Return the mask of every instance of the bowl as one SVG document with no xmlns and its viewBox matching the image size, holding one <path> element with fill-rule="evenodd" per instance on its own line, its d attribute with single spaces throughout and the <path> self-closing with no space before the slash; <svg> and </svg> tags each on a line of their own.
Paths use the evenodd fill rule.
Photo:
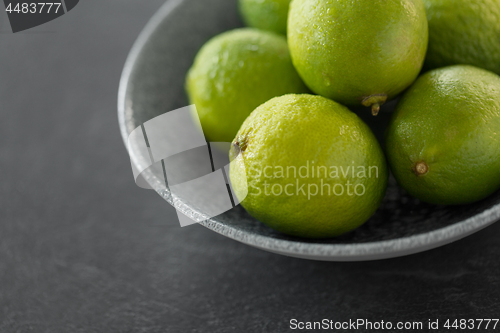
<svg viewBox="0 0 500 333">
<path fill-rule="evenodd" d="M 200 222 L 201 225 L 229 238 L 260 249 L 284 255 L 308 259 L 331 261 L 351 261 L 372 260 L 402 256 L 438 247 L 472 234 L 500 219 L 500 191 L 477 203 L 460 206 L 439 206 L 423 203 L 405 193 L 391 177 L 388 190 L 380 209 L 363 226 L 348 234 L 334 239 L 312 240 L 286 236 L 267 227 L 250 216 L 240 205 L 224 213 Z M 119 87 L 118 116 L 122 137 L 126 144 L 130 133 L 145 122 L 169 111 L 184 107 L 189 104 L 184 91 L 184 78 L 198 50 L 210 38 L 222 32 L 242 26 L 237 9 L 237 1 L 233 0 L 171 0 L 166 2 L 145 27 L 132 48 L 124 67 Z M 152 189 L 186 215 L 198 215 L 197 208 L 185 199 L 173 197 L 160 171 L 152 169 L 145 170 L 143 177 Z M 391 103 L 384 108 L 380 117 L 376 119 L 365 116 L 367 110 L 354 110 L 375 128 L 377 136 L 382 140 L 381 131 L 395 103 Z M 192 157 L 184 157 L 190 161 L 182 161 L 183 157 L 179 156 L 176 163 L 192 163 Z"/>
</svg>

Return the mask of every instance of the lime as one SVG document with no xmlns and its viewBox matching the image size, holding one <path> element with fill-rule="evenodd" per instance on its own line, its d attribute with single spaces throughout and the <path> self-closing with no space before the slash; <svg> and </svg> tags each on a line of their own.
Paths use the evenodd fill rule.
<svg viewBox="0 0 500 333">
<path fill-rule="evenodd" d="M 239 128 L 248 115 L 259 105 L 274 97 L 290 93 L 299 93 L 308 91 L 294 68 L 290 56 L 285 37 L 272 33 L 249 28 L 243 28 L 224 33 L 212 39 L 203 46 L 196 57 L 193 65 L 187 74 L 186 88 L 191 104 L 195 104 L 205 136 L 212 142 L 232 142 Z"/>
<path fill-rule="evenodd" d="M 500 74 L 500 1 L 496 0 L 424 0 L 429 24 L 429 44 L 425 67 L 430 69 L 457 64 L 468 64 L 483 68 Z"/>
<path fill-rule="evenodd" d="M 388 170 L 381 147 L 367 125 L 345 107 L 322 96 L 304 95 L 287 95 L 275 98 L 258 107 L 245 121 L 232 144 L 230 156 L 234 161 L 230 168 L 230 178 L 237 197 L 241 199 L 247 188 L 249 192 L 241 204 L 254 217 L 274 229 L 290 235 L 311 238 L 326 238 L 341 235 L 362 225 L 379 207 L 387 186 Z"/>
<path fill-rule="evenodd" d="M 372 106 L 373 113 L 377 115 L 380 105 L 394 97 L 408 87 L 417 77 L 422 67 L 428 43 L 428 29 L 424 6 L 421 0 L 294 0 L 290 7 L 288 26 L 288 40 L 293 62 L 304 81 L 313 92 L 347 105 L 357 105 Z"/>
<path fill-rule="evenodd" d="M 246 25 L 264 30 L 271 31 L 285 35 L 287 27 L 287 22 L 290 0 L 239 0 L 239 4 L 240 12 Z"/>
<path fill-rule="evenodd" d="M 477 201 L 484 198 L 500 188 L 500 77 L 491 72 L 468 65 L 457 65 L 431 71 L 419 78 L 416 82 L 405 94 L 399 103 L 388 127 L 386 146 L 390 166 L 398 183 L 412 195 L 425 202 L 436 204 L 462 204 Z"/>
</svg>

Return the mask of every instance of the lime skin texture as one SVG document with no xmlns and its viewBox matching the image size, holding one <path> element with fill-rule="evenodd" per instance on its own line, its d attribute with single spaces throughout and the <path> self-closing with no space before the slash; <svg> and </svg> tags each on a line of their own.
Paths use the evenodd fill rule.
<svg viewBox="0 0 500 333">
<path fill-rule="evenodd" d="M 287 28 L 287 22 L 290 0 L 239 0 L 239 9 L 242 17 L 246 25 L 252 27 L 285 35 Z"/>
<path fill-rule="evenodd" d="M 432 69 L 457 64 L 469 64 L 492 71 L 500 75 L 500 1 L 496 0 L 424 0 L 429 24 L 429 45 L 425 65 L 426 69 Z"/>
<path fill-rule="evenodd" d="M 291 94 L 275 98 L 258 107 L 243 124 L 232 144 L 229 157 L 233 160 L 230 167 L 230 178 L 237 197 L 241 200 L 244 189 L 248 188 L 248 194 L 241 203 L 251 215 L 273 229 L 289 235 L 308 238 L 326 238 L 338 236 L 357 228 L 370 218 L 380 205 L 387 187 L 388 169 L 382 149 L 368 126 L 346 107 L 320 96 L 304 94 L 300 95 Z M 336 176 L 333 170 L 343 167 Z M 363 169 L 367 172 L 363 175 L 359 172 Z M 365 192 L 361 195 L 354 194 L 355 187 L 358 194 Z"/>
<path fill-rule="evenodd" d="M 251 28 L 243 28 L 224 33 L 213 38 L 202 47 L 187 75 L 186 82 L 186 90 L 191 104 L 195 104 L 204 133 L 208 140 L 214 142 L 232 142 L 239 128 L 248 115 L 259 105 L 274 97 L 290 93 L 300 93 L 308 91 L 293 66 L 285 37 L 280 35 Z"/>
<path fill-rule="evenodd" d="M 443 205 L 465 204 L 481 200 L 500 188 L 500 77 L 491 72 L 468 65 L 457 65 L 431 71 L 421 76 L 405 94 L 399 103 L 388 127 L 386 142 L 386 151 L 391 169 L 398 183 L 413 196 L 425 202 Z"/>
<path fill-rule="evenodd" d="M 303 80 L 313 92 L 348 106 L 360 105 L 371 106 L 374 114 L 378 114 L 379 106 L 393 98 L 405 89 L 415 80 L 422 68 L 428 44 L 428 28 L 424 5 L 421 0 L 294 0 L 290 6 L 288 25 L 288 40 L 293 62 Z"/>
</svg>

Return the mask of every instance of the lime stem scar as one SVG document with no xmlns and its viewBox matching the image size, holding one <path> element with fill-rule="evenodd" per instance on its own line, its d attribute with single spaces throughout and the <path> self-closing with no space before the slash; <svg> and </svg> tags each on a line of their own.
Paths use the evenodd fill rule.
<svg viewBox="0 0 500 333">
<path fill-rule="evenodd" d="M 241 152 L 240 146 L 238 141 L 232 143 L 231 148 L 234 154 L 237 155 Z"/>
<path fill-rule="evenodd" d="M 427 173 L 429 169 L 427 164 L 424 162 L 420 162 L 415 165 L 415 171 L 417 175 L 423 175 Z"/>
<path fill-rule="evenodd" d="M 386 102 L 388 98 L 388 94 L 376 94 L 365 97 L 361 102 L 362 105 L 367 107 L 371 107 L 371 111 L 373 116 L 377 116 L 380 110 L 381 105 L 382 105 Z"/>
</svg>

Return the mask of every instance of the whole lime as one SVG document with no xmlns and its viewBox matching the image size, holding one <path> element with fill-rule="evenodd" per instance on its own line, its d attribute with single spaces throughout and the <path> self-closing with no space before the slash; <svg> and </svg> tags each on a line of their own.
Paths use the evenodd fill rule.
<svg viewBox="0 0 500 333">
<path fill-rule="evenodd" d="M 240 12 L 246 25 L 260 29 L 271 31 L 285 35 L 287 28 L 287 22 L 290 0 L 239 0 L 239 6 Z"/>
<path fill-rule="evenodd" d="M 468 64 L 483 68 L 500 74 L 500 1 L 496 0 L 424 0 L 429 24 L 429 44 L 425 67 L 430 69 L 457 64 Z"/>
<path fill-rule="evenodd" d="M 245 121 L 232 144 L 230 156 L 233 161 L 230 167 L 230 178 L 237 197 L 241 200 L 248 189 L 248 193 L 241 204 L 254 217 L 274 229 L 290 235 L 311 238 L 326 238 L 341 235 L 362 225 L 378 208 L 384 196 L 388 179 L 388 169 L 381 147 L 367 125 L 345 107 L 322 96 L 304 95 L 287 95 L 275 98 L 258 107 Z"/>
<path fill-rule="evenodd" d="M 416 82 L 405 94 L 399 103 L 388 127 L 386 146 L 387 156 L 394 175 L 400 185 L 412 195 L 425 202 L 436 204 L 461 204 L 474 202 L 484 198 L 500 188 L 500 77 L 489 71 L 466 65 L 457 65 L 431 71 L 419 78 Z"/>
<path fill-rule="evenodd" d="M 201 49 L 197 55 L 193 65 L 187 74 L 186 88 L 191 104 L 195 104 L 205 136 L 212 142 L 232 142 L 239 128 L 248 115 L 259 105 L 274 97 L 290 93 L 299 93 L 308 91 L 293 66 L 285 37 L 272 33 L 249 28 L 243 28 L 224 33 L 208 41 Z"/>
<path fill-rule="evenodd" d="M 417 77 L 423 65 L 428 41 L 428 29 L 424 6 L 421 0 L 294 0 L 291 4 L 288 25 L 288 40 L 293 62 L 304 81 L 313 92 L 347 105 L 357 105 L 372 106 L 373 113 L 377 115 L 380 105 L 391 99 L 408 87 Z"/>
</svg>

